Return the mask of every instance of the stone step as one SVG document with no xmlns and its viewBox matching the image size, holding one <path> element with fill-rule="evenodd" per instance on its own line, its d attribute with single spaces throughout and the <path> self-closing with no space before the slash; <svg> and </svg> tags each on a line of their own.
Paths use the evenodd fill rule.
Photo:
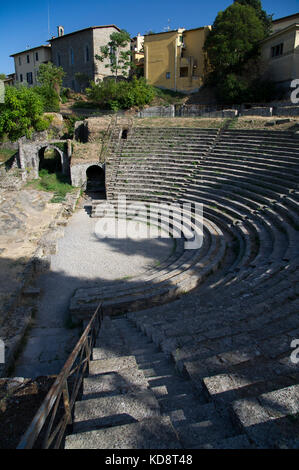
<svg viewBox="0 0 299 470">
<path fill-rule="evenodd" d="M 147 418 L 160 416 L 160 410 L 159 405 L 153 393 L 148 390 L 140 390 L 142 391 L 132 392 L 124 394 L 99 398 L 88 399 L 78 402 L 75 404 L 73 429 L 75 433 L 116 426 L 127 424 Z"/>
<path fill-rule="evenodd" d="M 294 385 L 282 389 L 260 395 L 256 397 L 246 398 L 235 401 L 232 405 L 233 418 L 241 430 L 246 433 L 255 446 L 263 448 L 299 448 L 298 429 L 299 397 L 299 385 Z"/>
<path fill-rule="evenodd" d="M 123 369 L 113 372 L 108 372 L 87 377 L 84 379 L 82 400 L 102 397 L 114 395 L 122 395 L 134 393 L 142 390 L 146 390 L 149 386 L 147 380 L 146 380 L 142 371 L 136 368 Z"/>
<path fill-rule="evenodd" d="M 254 449 L 254 447 L 250 442 L 246 434 L 239 434 L 239 435 L 231 437 L 224 439 L 214 441 L 211 443 L 201 445 L 199 448 L 204 449 L 224 449 L 222 450 L 230 449 L 234 450 L 249 449 Z M 195 449 L 198 447 L 194 447 Z"/>
<path fill-rule="evenodd" d="M 117 372 L 123 369 L 133 368 L 131 369 L 137 368 L 137 364 L 134 356 L 123 356 L 121 357 L 114 357 L 106 359 L 94 360 L 90 362 L 89 373 L 90 375 L 94 375 L 101 374 L 107 372 Z"/>
<path fill-rule="evenodd" d="M 223 419 L 218 414 L 210 414 L 206 419 L 197 421 L 190 422 L 184 419 L 173 421 L 174 428 L 179 437 L 179 439 L 182 443 L 183 448 L 188 449 L 197 449 L 202 447 L 203 445 L 208 444 L 232 437 L 236 434 L 230 422 Z"/>
<path fill-rule="evenodd" d="M 169 417 L 151 417 L 138 422 L 114 427 L 67 436 L 65 442 L 65 449 L 113 449 L 117 450 L 124 449 L 181 449 L 181 445 L 171 423 Z"/>
</svg>

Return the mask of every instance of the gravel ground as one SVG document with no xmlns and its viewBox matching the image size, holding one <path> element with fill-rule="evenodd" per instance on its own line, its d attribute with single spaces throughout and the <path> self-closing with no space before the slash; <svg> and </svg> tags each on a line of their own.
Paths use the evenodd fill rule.
<svg viewBox="0 0 299 470">
<path fill-rule="evenodd" d="M 70 299 L 75 289 L 98 282 L 103 284 L 109 283 L 113 280 L 126 278 L 141 272 L 148 267 L 161 262 L 169 256 L 173 248 L 173 239 L 134 240 L 100 239 L 95 235 L 95 225 L 98 219 L 91 219 L 83 207 L 75 212 L 65 230 L 64 237 L 59 240 L 57 254 L 51 257 L 51 270 L 47 273 L 41 275 L 36 284 L 42 290 L 42 294 L 34 326 L 30 332 L 26 345 L 16 365 L 14 376 L 34 378 L 40 376 L 58 373 L 78 339 L 80 331 L 76 328 L 70 328 L 68 309 Z"/>
</svg>

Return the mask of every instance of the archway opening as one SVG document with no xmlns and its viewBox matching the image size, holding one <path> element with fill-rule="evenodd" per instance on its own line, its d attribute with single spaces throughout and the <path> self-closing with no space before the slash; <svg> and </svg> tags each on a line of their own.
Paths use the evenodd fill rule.
<svg viewBox="0 0 299 470">
<path fill-rule="evenodd" d="M 123 129 L 122 133 L 121 138 L 126 140 L 128 136 L 128 129 Z"/>
<path fill-rule="evenodd" d="M 45 147 L 39 150 L 39 171 L 44 170 L 45 170 L 49 173 L 62 173 L 62 167 L 61 156 L 57 149 L 56 149 L 52 147 Z"/>
<path fill-rule="evenodd" d="M 105 189 L 105 171 L 100 166 L 96 165 L 91 165 L 93 166 L 88 167 L 86 171 L 87 184 L 86 185 L 86 192 L 91 193 L 96 193 L 102 197 L 105 197 L 106 192 Z"/>
</svg>

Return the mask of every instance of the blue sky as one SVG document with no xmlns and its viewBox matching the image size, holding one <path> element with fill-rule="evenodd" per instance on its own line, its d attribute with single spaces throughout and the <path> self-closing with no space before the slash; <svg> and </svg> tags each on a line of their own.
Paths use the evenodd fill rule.
<svg viewBox="0 0 299 470">
<path fill-rule="evenodd" d="M 156 32 L 163 31 L 169 24 L 172 30 L 179 27 L 192 28 L 212 24 L 218 11 L 223 10 L 233 2 L 233 0 L 216 0 L 212 1 L 202 0 L 140 0 L 136 2 L 132 2 L 121 0 L 114 0 L 110 2 L 106 0 L 30 0 L 26 2 L 16 0 L 12 2 L 2 0 L 0 8 L 0 73 L 14 73 L 14 64 L 10 54 L 24 50 L 28 47 L 34 47 L 47 42 L 48 36 L 48 4 L 50 4 L 50 28 L 51 36 L 56 34 L 56 27 L 60 24 L 65 27 L 65 33 L 91 26 L 109 24 L 115 24 L 119 27 L 127 30 L 133 35 L 151 30 Z M 274 19 L 298 12 L 298 0 L 263 0 L 263 8 L 269 13 L 274 13 Z"/>
</svg>

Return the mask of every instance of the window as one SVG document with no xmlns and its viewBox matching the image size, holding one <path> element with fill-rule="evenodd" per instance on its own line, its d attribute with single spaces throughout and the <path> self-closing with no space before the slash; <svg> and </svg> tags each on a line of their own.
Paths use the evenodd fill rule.
<svg viewBox="0 0 299 470">
<path fill-rule="evenodd" d="M 27 63 L 30 63 L 30 57 L 31 56 L 27 55 Z"/>
<path fill-rule="evenodd" d="M 74 65 L 74 52 L 72 48 L 70 50 L 70 65 Z"/>
<path fill-rule="evenodd" d="M 36 61 L 39 61 L 39 56 L 37 51 L 35 54 Z"/>
<path fill-rule="evenodd" d="M 89 62 L 90 58 L 89 50 L 89 46 L 87 44 L 85 47 L 85 62 Z"/>
<path fill-rule="evenodd" d="M 171 72 L 166 72 L 166 79 L 170 79 L 171 74 L 169 73 Z"/>
<path fill-rule="evenodd" d="M 57 62 L 58 66 L 61 66 L 61 58 L 60 53 L 57 53 Z"/>
<path fill-rule="evenodd" d="M 31 85 L 32 83 L 33 85 L 33 76 L 32 72 L 28 72 L 30 73 L 27 73 L 27 83 Z"/>
<path fill-rule="evenodd" d="M 21 57 L 19 57 L 19 65 L 21 65 L 22 64 Z"/>
<path fill-rule="evenodd" d="M 20 74 L 20 82 L 23 82 L 23 76 L 24 75 Z"/>
<path fill-rule="evenodd" d="M 283 55 L 283 43 L 281 43 L 271 48 L 271 57 L 274 58 L 272 57 L 277 57 Z"/>
<path fill-rule="evenodd" d="M 188 67 L 181 67 L 180 70 L 180 77 L 188 77 L 188 69 L 189 71 Z"/>
</svg>

